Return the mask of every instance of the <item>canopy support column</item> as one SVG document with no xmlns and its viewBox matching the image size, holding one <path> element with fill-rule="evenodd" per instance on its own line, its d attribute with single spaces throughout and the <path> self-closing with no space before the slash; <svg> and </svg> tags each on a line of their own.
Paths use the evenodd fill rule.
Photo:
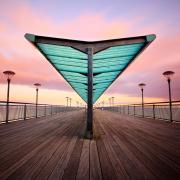
<svg viewBox="0 0 180 180">
<path fill-rule="evenodd" d="M 87 112 L 87 130 L 86 134 L 87 138 L 90 138 L 90 140 L 93 136 L 93 69 L 92 71 L 93 67 L 93 48 L 87 48 L 88 56 L 88 95 Z"/>
</svg>

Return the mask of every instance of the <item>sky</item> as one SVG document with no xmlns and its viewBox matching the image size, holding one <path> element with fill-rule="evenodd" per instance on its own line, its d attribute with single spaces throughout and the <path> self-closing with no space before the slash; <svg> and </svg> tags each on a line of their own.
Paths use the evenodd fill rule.
<svg viewBox="0 0 180 180">
<path fill-rule="evenodd" d="M 115 38 L 120 38 L 138 36 L 150 34 L 156 34 L 157 38 L 123 73 L 109 88 L 100 98 L 97 103 L 104 101 L 108 104 L 108 98 L 114 96 L 116 104 L 133 103 L 140 103 L 141 99 L 140 90 L 138 86 L 139 82 L 147 84 L 144 91 L 145 98 L 145 102 L 162 101 L 166 101 L 168 98 L 167 82 L 162 75 L 163 71 L 171 70 L 175 72 L 172 81 L 172 96 L 173 100 L 180 100 L 180 19 L 180 1 L 176 0 L 110 0 L 93 0 L 89 1 L 85 0 L 52 0 L 0 0 L 0 96 L 0 100 L 6 100 L 7 81 L 2 72 L 6 70 L 12 70 L 17 73 L 12 79 L 10 97 L 10 101 L 35 102 L 35 89 L 32 85 L 37 82 L 42 84 L 39 93 L 39 99 L 40 103 L 60 104 L 65 104 L 67 96 L 72 98 L 72 105 L 76 105 L 76 101 L 84 103 L 82 99 L 76 94 L 68 84 L 47 61 L 24 37 L 24 33 L 31 33 L 46 36 L 84 40 L 101 40 Z"/>
</svg>

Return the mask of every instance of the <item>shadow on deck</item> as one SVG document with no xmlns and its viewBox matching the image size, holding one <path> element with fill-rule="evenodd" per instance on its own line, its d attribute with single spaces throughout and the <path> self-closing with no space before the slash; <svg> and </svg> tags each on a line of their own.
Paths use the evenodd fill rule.
<svg viewBox="0 0 180 180">
<path fill-rule="evenodd" d="M 0 179 L 26 179 L 53 179 L 65 179 L 69 180 L 74 179 L 105 179 L 109 180 L 113 179 L 180 179 L 180 124 L 170 123 L 156 120 L 137 118 L 127 116 L 123 116 L 112 112 L 96 110 L 94 116 L 94 128 L 95 136 L 93 140 L 83 139 L 86 125 L 84 111 L 64 113 L 51 117 L 41 118 L 11 123 L 7 125 L 0 125 Z"/>
</svg>

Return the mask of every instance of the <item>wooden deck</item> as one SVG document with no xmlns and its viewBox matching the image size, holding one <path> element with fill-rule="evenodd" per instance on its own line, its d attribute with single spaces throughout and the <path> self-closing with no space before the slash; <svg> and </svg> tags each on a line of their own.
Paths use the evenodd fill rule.
<svg viewBox="0 0 180 180">
<path fill-rule="evenodd" d="M 125 179 L 163 179 L 176 180 L 180 179 L 180 124 L 171 123 L 155 120 L 145 119 L 141 119 L 125 116 L 115 113 L 104 111 L 100 111 L 96 110 L 94 116 L 95 121 L 94 126 L 95 136 L 94 140 L 90 140 L 84 139 L 85 125 L 85 113 L 81 111 L 61 114 L 57 116 L 35 119 L 10 123 L 7 125 L 0 125 L 0 180 L 6 179 L 19 180 L 39 179 L 40 180 L 51 179 L 49 180 L 64 179 L 70 180 L 72 179 L 85 180 L 108 179 L 106 180 Z"/>
</svg>

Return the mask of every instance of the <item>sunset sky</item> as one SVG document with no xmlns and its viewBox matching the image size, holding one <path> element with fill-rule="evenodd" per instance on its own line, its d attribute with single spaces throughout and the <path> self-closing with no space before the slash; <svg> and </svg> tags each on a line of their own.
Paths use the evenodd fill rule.
<svg viewBox="0 0 180 180">
<path fill-rule="evenodd" d="M 6 70 L 13 70 L 17 74 L 12 78 L 11 93 L 10 97 L 11 101 L 35 102 L 35 89 L 32 85 L 37 82 L 41 83 L 40 95 L 39 99 L 40 103 L 62 104 L 66 103 L 66 95 L 73 98 L 72 104 L 76 106 L 76 101 L 84 103 L 82 100 L 48 62 L 24 37 L 24 33 L 29 33 L 47 36 L 84 40 L 101 40 L 115 38 L 120 38 L 152 34 L 156 34 L 157 38 L 128 68 L 105 93 L 97 102 L 103 101 L 108 102 L 108 97 L 115 96 L 115 103 L 140 103 L 140 91 L 138 84 L 142 82 L 148 84 L 145 88 L 145 102 L 160 101 L 165 101 L 168 97 L 167 83 L 162 73 L 167 70 L 171 70 L 175 72 L 172 82 L 172 96 L 173 100 L 180 100 L 180 0 L 128 0 L 124 1 L 120 0 L 93 0 L 89 1 L 85 0 L 55 0 L 51 1 L 43 0 L 0 0 L 0 94 L 0 100 L 5 100 L 7 84 L 2 72 Z"/>
</svg>

